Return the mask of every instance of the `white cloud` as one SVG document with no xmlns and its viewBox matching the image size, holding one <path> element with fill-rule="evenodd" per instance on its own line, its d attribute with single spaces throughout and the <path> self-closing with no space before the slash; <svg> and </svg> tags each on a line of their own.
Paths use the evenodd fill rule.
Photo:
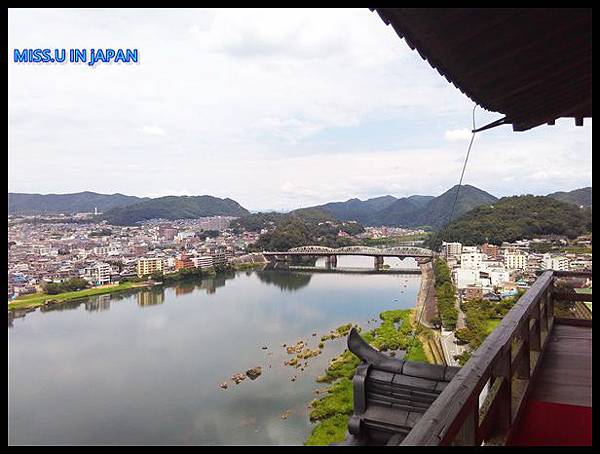
<svg viewBox="0 0 600 454">
<path fill-rule="evenodd" d="M 292 208 L 334 200 L 382 195 L 435 194 L 456 183 L 470 134 L 472 102 L 441 77 L 369 9 L 315 10 L 99 10 L 95 9 L 43 10 L 9 10 L 9 48 L 57 46 L 139 48 L 141 62 L 136 65 L 9 65 L 9 189 L 21 192 L 73 192 L 85 190 L 138 195 L 205 194 L 234 198 L 249 208 Z M 506 126 L 478 133 L 465 179 L 497 193 L 508 193 L 513 190 L 567 190 L 591 180 L 591 120 L 578 129 L 570 121 L 517 134 Z M 485 124 L 499 115 L 477 110 L 477 124 Z M 403 137 L 394 134 L 399 128 L 407 132 Z M 89 178 L 100 173 L 103 179 Z"/>
<path fill-rule="evenodd" d="M 157 126 L 148 126 L 146 125 L 141 128 L 140 127 L 140 132 L 149 135 L 162 136 L 166 135 L 166 132 L 161 128 Z"/>
<path fill-rule="evenodd" d="M 470 140 L 472 136 L 472 132 L 468 129 L 457 129 L 453 130 L 449 130 L 445 131 L 445 139 L 449 141 L 465 141 Z"/>
</svg>

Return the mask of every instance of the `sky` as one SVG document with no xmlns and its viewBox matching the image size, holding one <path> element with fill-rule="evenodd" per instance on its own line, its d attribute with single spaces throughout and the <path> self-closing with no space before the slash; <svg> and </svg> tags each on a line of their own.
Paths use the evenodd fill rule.
<svg viewBox="0 0 600 454">
<path fill-rule="evenodd" d="M 439 195 L 458 182 L 470 135 L 474 103 L 434 70 L 370 9 L 309 10 L 95 9 L 13 9 L 9 11 L 9 101 L 8 188 L 10 192 L 65 193 L 88 191 L 155 197 L 170 195 L 209 195 L 232 198 L 250 210 L 286 210 L 357 197 L 363 199 L 380 196 Z M 474 185 L 494 195 L 543 194 L 591 185 L 592 120 L 586 118 L 583 127 L 575 127 L 573 119 L 560 119 L 554 127 L 545 125 L 526 132 L 513 132 L 511 126 L 501 126 L 476 135 L 463 183 Z M 139 63 L 85 64 L 25 64 L 12 62 L 13 49 L 102 48 L 139 49 Z M 476 107 L 475 123 L 480 127 L 502 116 Z"/>
</svg>

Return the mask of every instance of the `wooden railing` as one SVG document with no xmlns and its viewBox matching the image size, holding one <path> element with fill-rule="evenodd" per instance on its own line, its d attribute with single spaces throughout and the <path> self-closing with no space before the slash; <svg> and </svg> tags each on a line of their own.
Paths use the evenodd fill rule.
<svg viewBox="0 0 600 454">
<path fill-rule="evenodd" d="M 432 404 L 401 444 L 417 446 L 428 445 L 483 445 L 504 444 L 519 417 L 551 331 L 555 322 L 554 307 L 556 301 L 591 301 L 591 295 L 581 296 L 563 285 L 555 288 L 555 279 L 591 277 L 591 272 L 563 272 L 545 271 L 518 301 Z"/>
</svg>

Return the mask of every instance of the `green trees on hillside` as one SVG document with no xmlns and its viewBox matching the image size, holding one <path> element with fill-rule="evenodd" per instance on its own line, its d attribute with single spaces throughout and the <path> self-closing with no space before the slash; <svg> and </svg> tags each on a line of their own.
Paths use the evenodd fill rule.
<svg viewBox="0 0 600 454">
<path fill-rule="evenodd" d="M 260 232 L 263 228 L 270 228 L 282 221 L 287 215 L 283 213 L 271 212 L 266 213 L 255 213 L 244 216 L 234 220 L 230 223 L 230 227 L 237 233 L 240 233 L 246 231 Z"/>
<path fill-rule="evenodd" d="M 207 216 L 243 216 L 250 213 L 235 201 L 227 198 L 223 199 L 204 195 L 202 196 L 169 196 L 146 200 L 129 205 L 110 209 L 103 214 L 102 218 L 114 225 L 132 225 L 140 221 L 159 218 L 168 219 L 189 219 Z"/>
<path fill-rule="evenodd" d="M 497 203 L 483 205 L 470 211 L 446 226 L 442 231 L 438 232 L 430 237 L 429 246 L 436 249 L 440 247 L 442 241 L 458 241 L 466 245 L 482 244 L 486 242 L 498 245 L 505 241 L 510 242 L 522 239 L 530 239 L 537 236 L 552 234 L 564 235 L 570 238 L 574 238 L 592 230 L 591 208 L 582 208 L 547 197 L 525 195 L 501 198 Z"/>
<path fill-rule="evenodd" d="M 289 215 L 278 222 L 274 230 L 261 235 L 258 240 L 250 249 L 258 251 L 264 250 L 281 251 L 285 251 L 291 248 L 307 245 L 317 245 L 335 248 L 353 244 L 352 239 L 337 236 L 341 229 L 352 236 L 365 230 L 360 224 L 337 221 L 320 221 L 315 218 L 307 218 L 303 216 L 295 215 Z"/>
</svg>

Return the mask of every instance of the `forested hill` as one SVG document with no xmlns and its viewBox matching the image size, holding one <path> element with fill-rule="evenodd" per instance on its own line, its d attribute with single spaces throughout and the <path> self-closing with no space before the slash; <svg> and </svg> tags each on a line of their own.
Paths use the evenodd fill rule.
<svg viewBox="0 0 600 454">
<path fill-rule="evenodd" d="M 588 207 L 592 207 L 592 187 L 586 187 L 567 192 L 556 192 L 548 195 L 548 196 L 561 201 L 579 206 Z"/>
<path fill-rule="evenodd" d="M 88 191 L 83 192 L 66 194 L 44 194 L 8 193 L 9 214 L 18 215 L 65 214 L 83 212 L 92 213 L 97 208 L 100 213 L 116 207 L 120 207 L 147 200 L 147 198 L 142 198 L 120 194 L 101 194 Z"/>
<path fill-rule="evenodd" d="M 344 202 L 332 202 L 322 205 L 306 208 L 301 208 L 292 212 L 301 214 L 309 210 L 317 210 L 323 213 L 327 213 L 334 218 L 340 220 L 351 220 L 370 225 L 372 224 L 375 214 L 387 208 L 398 199 L 390 195 L 365 200 L 364 201 L 357 198 L 350 199 Z"/>
<path fill-rule="evenodd" d="M 232 221 L 230 226 L 235 232 L 240 233 L 244 231 L 248 231 L 259 232 L 263 229 L 271 229 L 288 220 L 293 219 L 310 224 L 318 224 L 319 222 L 336 221 L 335 217 L 318 208 L 305 208 L 307 209 L 296 210 L 289 213 L 269 212 L 248 214 Z"/>
<path fill-rule="evenodd" d="M 189 219 L 212 216 L 243 216 L 250 213 L 237 202 L 228 198 L 222 199 L 204 194 L 203 196 L 168 196 L 144 201 L 123 207 L 115 208 L 108 211 L 102 216 L 109 224 L 120 225 L 131 225 L 137 222 L 156 218 L 171 219 Z"/>
<path fill-rule="evenodd" d="M 404 199 L 399 199 L 382 212 L 377 214 L 375 218 L 378 224 L 382 225 L 415 227 L 420 226 L 428 226 L 437 229 L 447 223 L 457 194 L 458 186 L 454 186 L 438 197 L 434 197 L 424 203 L 421 198 L 420 205 L 410 198 Z M 470 185 L 465 185 L 460 187 L 453 217 L 456 218 L 468 211 L 481 205 L 493 203 L 499 199 L 480 189 Z M 407 202 L 412 202 L 408 207 Z"/>
<path fill-rule="evenodd" d="M 591 208 L 583 208 L 545 196 L 524 195 L 501 198 L 497 203 L 483 205 L 468 212 L 449 224 L 442 230 L 431 236 L 429 242 L 430 247 L 438 247 L 442 241 L 457 241 L 467 245 L 474 245 L 486 242 L 500 244 L 504 241 L 510 242 L 521 239 L 529 239 L 542 235 L 556 234 L 574 238 L 587 232 L 591 232 L 592 226 Z"/>
<path fill-rule="evenodd" d="M 295 210 L 296 213 L 301 213 L 307 210 L 318 210 L 329 214 L 338 220 L 348 221 L 353 220 L 365 225 L 376 226 L 380 225 L 413 227 L 422 226 L 429 226 L 435 229 L 446 223 L 456 196 L 457 186 L 454 186 L 439 196 L 432 196 L 414 195 L 398 199 L 390 195 L 366 200 L 352 199 L 345 202 L 334 202 L 309 208 Z M 460 189 L 455 211 L 455 216 L 459 216 L 469 210 L 483 204 L 495 202 L 498 198 L 480 189 L 470 185 L 464 185 Z"/>
<path fill-rule="evenodd" d="M 275 229 L 261 235 L 258 240 L 250 249 L 257 251 L 285 251 L 294 247 L 310 245 L 316 245 L 336 248 L 353 244 L 353 240 L 339 235 L 340 230 L 352 236 L 364 232 L 363 226 L 353 221 L 323 221 L 312 217 L 305 217 L 299 214 L 291 213 L 280 219 L 276 225 Z"/>
</svg>

